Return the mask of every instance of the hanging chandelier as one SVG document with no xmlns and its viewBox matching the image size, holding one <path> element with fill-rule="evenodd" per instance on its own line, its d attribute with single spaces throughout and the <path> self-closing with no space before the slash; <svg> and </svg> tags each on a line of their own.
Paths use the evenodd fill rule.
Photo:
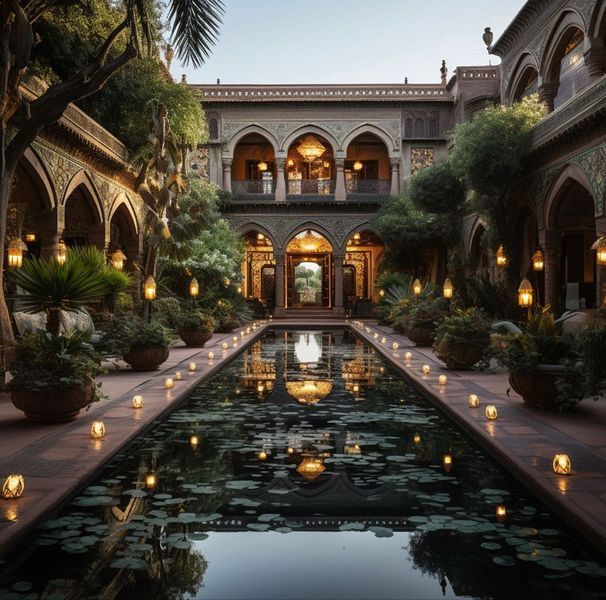
<svg viewBox="0 0 606 600">
<path fill-rule="evenodd" d="M 332 384 L 327 381 L 295 381 L 291 382 L 286 382 L 286 391 L 299 402 L 308 405 L 315 404 L 329 395 L 332 390 Z"/>
<path fill-rule="evenodd" d="M 304 458 L 302 462 L 298 466 L 296 470 L 301 475 L 308 481 L 313 481 L 323 473 L 326 469 L 326 468 L 321 460 L 313 458 Z"/>
<path fill-rule="evenodd" d="M 356 171 L 361 171 L 363 168 L 363 164 L 361 161 L 357 160 L 356 160 L 353 165 L 353 169 Z"/>
<path fill-rule="evenodd" d="M 258 163 L 257 167 L 259 171 L 267 171 L 268 167 L 267 163 L 264 161 L 262 161 Z"/>
<path fill-rule="evenodd" d="M 326 149 L 313 135 L 307 135 L 297 147 L 298 152 L 306 161 L 311 162 L 320 157 L 325 153 Z"/>
</svg>

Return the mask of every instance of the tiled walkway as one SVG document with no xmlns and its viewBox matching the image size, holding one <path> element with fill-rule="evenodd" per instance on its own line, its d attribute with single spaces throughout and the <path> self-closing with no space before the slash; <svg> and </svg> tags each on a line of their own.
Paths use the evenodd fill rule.
<svg viewBox="0 0 606 600">
<path fill-rule="evenodd" d="M 526 408 L 514 393 L 507 397 L 507 373 L 448 372 L 428 349 L 414 348 L 407 338 L 370 322 L 365 324 L 372 329 L 370 333 L 354 325 L 355 330 L 422 388 L 456 421 L 540 496 L 553 509 L 586 534 L 606 555 L 606 401 L 597 402 L 585 401 L 574 413 L 561 415 L 541 412 Z M 26 477 L 26 494 L 17 501 L 0 502 L 0 556 L 43 516 L 92 477 L 102 463 L 167 410 L 171 409 L 196 384 L 260 336 L 268 325 L 260 325 L 234 347 L 231 334 L 216 334 L 203 349 L 173 348 L 169 358 L 160 371 L 140 373 L 123 370 L 111 370 L 101 378 L 107 399 L 95 404 L 71 423 L 59 425 L 37 425 L 28 423 L 5 395 L 0 395 L 0 477 L 12 472 L 22 472 Z M 566 452 L 572 457 L 574 475 L 570 477 L 555 476 L 551 470 L 552 456 L 557 452 Z M 275 322 L 278 325 L 316 327 L 343 325 L 343 320 L 316 322 L 288 320 Z M 103 420 L 108 431 L 103 441 L 90 440 L 89 430 L 93 420 Z M 184 378 L 169 395 L 163 387 L 165 377 L 173 375 L 178 368 Z M 486 421 L 483 407 L 489 403 L 496 404 L 499 414 L 497 421 Z M 130 409 L 130 401 L 135 391 L 144 396 L 145 404 L 142 410 Z M 469 410 L 466 399 L 472 391 L 480 396 L 482 407 Z M 436 381 L 442 372 L 448 375 L 448 384 L 442 390 Z M 426 363 L 432 366 L 431 374 L 424 378 L 419 369 Z M 198 368 L 193 374 L 187 372 L 187 363 L 194 360 Z M 405 364 L 403 356 L 407 349 L 414 353 L 409 365 Z M 394 352 L 391 345 L 396 340 L 401 347 Z M 210 363 L 207 357 L 210 350 L 216 358 Z M 221 348 L 225 341 L 230 346 L 225 353 Z M 378 341 L 373 338 L 374 332 L 381 333 Z M 385 345 L 380 342 L 382 336 L 388 337 Z"/>
</svg>

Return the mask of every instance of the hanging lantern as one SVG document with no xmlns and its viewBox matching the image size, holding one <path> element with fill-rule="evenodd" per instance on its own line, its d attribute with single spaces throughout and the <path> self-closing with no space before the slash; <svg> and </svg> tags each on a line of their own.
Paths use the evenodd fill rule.
<svg viewBox="0 0 606 600">
<path fill-rule="evenodd" d="M 195 435 L 191 435 L 189 440 L 190 446 L 193 451 L 197 450 L 199 446 L 199 437 Z"/>
<path fill-rule="evenodd" d="M 90 434 L 92 439 L 102 439 L 105 435 L 105 427 L 103 421 L 94 421 L 91 426 Z"/>
<path fill-rule="evenodd" d="M 313 135 L 307 135 L 297 147 L 298 152 L 306 161 L 311 162 L 320 157 L 325 153 L 326 149 Z"/>
<path fill-rule="evenodd" d="M 29 244 L 30 243 L 35 243 L 37 240 L 37 234 L 34 232 L 27 232 L 25 235 L 25 242 Z"/>
<path fill-rule="evenodd" d="M 566 454 L 556 454 L 553 459 L 553 469 L 554 473 L 562 475 L 571 475 L 571 462 L 570 457 Z"/>
<path fill-rule="evenodd" d="M 417 433 L 415 433 L 413 437 L 413 443 L 416 445 L 420 444 L 421 440 L 421 436 Z"/>
<path fill-rule="evenodd" d="M 602 266 L 606 266 L 606 234 L 601 234 L 591 248 L 596 250 L 596 261 L 598 265 Z"/>
<path fill-rule="evenodd" d="M 520 307 L 524 308 L 528 308 L 532 306 L 533 302 L 533 288 L 530 282 L 527 278 L 523 278 L 520 285 L 518 289 L 518 303 Z"/>
<path fill-rule="evenodd" d="M 486 418 L 490 420 L 494 420 L 497 419 L 498 414 L 497 409 L 495 405 L 487 405 L 485 410 L 485 414 Z"/>
<path fill-rule="evenodd" d="M 9 242 L 7 247 L 8 261 L 8 266 L 12 268 L 21 268 L 23 263 L 23 252 L 27 251 L 27 247 L 20 238 L 14 238 Z"/>
<path fill-rule="evenodd" d="M 507 264 L 507 256 L 506 256 L 502 245 L 500 245 L 497 250 L 496 255 L 496 263 L 498 267 L 505 267 Z"/>
<path fill-rule="evenodd" d="M 533 269 L 536 272 L 540 272 L 544 271 L 544 253 L 542 249 L 538 247 L 532 256 L 531 260 Z"/>
<path fill-rule="evenodd" d="M 257 166 L 258 170 L 262 172 L 267 171 L 268 167 L 268 164 L 264 161 L 260 161 Z"/>
<path fill-rule="evenodd" d="M 192 278 L 189 284 L 189 296 L 193 298 L 198 297 L 199 293 L 199 286 L 198 282 L 196 278 Z"/>
<path fill-rule="evenodd" d="M 149 301 L 153 301 L 156 297 L 156 284 L 154 279 L 152 276 L 148 276 L 145 281 L 144 286 L 144 294 L 145 300 Z"/>
<path fill-rule="evenodd" d="M 439 385 L 442 386 L 446 386 L 447 382 L 447 376 L 443 374 L 439 376 L 438 381 Z"/>
<path fill-rule="evenodd" d="M 152 490 L 156 488 L 157 484 L 157 477 L 155 473 L 153 472 L 148 472 L 145 479 L 145 484 L 148 489 Z"/>
<path fill-rule="evenodd" d="M 419 296 L 421 294 L 422 290 L 422 285 L 419 279 L 415 279 L 413 283 L 412 289 L 415 296 Z"/>
<path fill-rule="evenodd" d="M 454 286 L 449 278 L 446 278 L 444 282 L 443 289 L 443 297 L 446 299 L 452 299 L 454 290 Z"/>
<path fill-rule="evenodd" d="M 422 366 L 422 372 L 424 376 L 428 376 L 430 373 L 431 369 L 430 365 L 426 364 Z"/>
<path fill-rule="evenodd" d="M 443 455 L 442 462 L 443 467 L 444 471 L 448 473 L 452 470 L 453 464 L 453 458 L 451 454 L 448 453 Z"/>
<path fill-rule="evenodd" d="M 470 408 L 477 408 L 480 404 L 479 397 L 475 394 L 470 394 L 468 398 L 468 404 Z"/>
<path fill-rule="evenodd" d="M 134 409 L 139 409 L 143 407 L 144 403 L 144 399 L 142 395 L 134 395 L 131 402 L 131 407 Z"/>
<path fill-rule="evenodd" d="M 503 522 L 506 520 L 507 516 L 507 509 L 505 505 L 504 504 L 500 504 L 496 506 L 496 518 L 498 522 Z"/>
<path fill-rule="evenodd" d="M 2 489 L 2 497 L 5 499 L 10 499 L 19 498 L 23 494 L 25 485 L 24 478 L 23 474 L 9 474 L 6 478 L 3 484 Z"/>
<path fill-rule="evenodd" d="M 298 466 L 296 470 L 301 475 L 308 481 L 313 481 L 323 473 L 326 469 L 326 468 L 321 460 L 313 458 L 305 458 Z"/>
<path fill-rule="evenodd" d="M 353 165 L 353 169 L 356 171 L 361 171 L 363 168 L 363 164 L 361 161 L 357 160 L 356 160 Z"/>
<path fill-rule="evenodd" d="M 124 264 L 127 258 L 127 256 L 119 249 L 112 252 L 110 257 L 112 262 L 113 267 L 118 270 L 122 270 L 124 268 Z"/>
</svg>

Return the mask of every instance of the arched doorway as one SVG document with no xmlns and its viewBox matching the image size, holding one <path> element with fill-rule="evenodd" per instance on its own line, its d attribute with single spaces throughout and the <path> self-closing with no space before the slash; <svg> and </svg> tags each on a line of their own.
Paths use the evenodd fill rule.
<svg viewBox="0 0 606 600">
<path fill-rule="evenodd" d="M 375 134 L 370 132 L 365 132 L 354 138 L 348 145 L 344 168 L 346 190 L 348 194 L 389 194 L 391 185 L 391 169 L 388 151 L 384 141 Z"/>
<path fill-rule="evenodd" d="M 384 244 L 378 235 L 366 228 L 356 232 L 348 239 L 343 269 L 343 304 L 345 308 L 351 308 L 356 302 L 365 301 L 369 302 L 378 300 L 375 282 L 378 275 L 378 265 L 384 250 Z"/>
<path fill-rule="evenodd" d="M 295 139 L 288 148 L 286 164 L 287 194 L 292 195 L 326 195 L 333 194 L 335 190 L 335 174 L 334 151 L 329 141 L 324 137 L 316 133 L 305 133 Z"/>
<path fill-rule="evenodd" d="M 66 195 L 64 203 L 64 223 L 63 238 L 67 246 L 80 246 L 93 245 L 100 249 L 104 249 L 106 244 L 105 227 L 101 203 L 92 185 L 87 182 L 86 175 L 79 174 L 75 176 L 72 182 L 82 181 Z"/>
<path fill-rule="evenodd" d="M 333 306 L 332 295 L 333 282 L 332 269 L 332 256 L 333 248 L 331 244 L 323 235 L 311 229 L 309 229 L 294 236 L 286 247 L 286 308 L 329 308 Z"/>
<path fill-rule="evenodd" d="M 126 199 L 123 195 L 121 199 L 116 199 L 119 203 L 112 213 L 110 219 L 110 245 L 109 250 L 110 254 L 117 250 L 121 250 L 126 256 L 126 268 L 133 271 L 135 263 L 140 257 L 139 238 L 137 224 L 133 215 L 129 210 Z"/>
<path fill-rule="evenodd" d="M 263 306 L 271 311 L 275 302 L 275 265 L 274 248 L 272 242 L 267 235 L 257 229 L 251 229 L 242 236 L 245 247 L 245 257 L 242 267 L 243 294 L 248 300 L 260 302 Z"/>
<path fill-rule="evenodd" d="M 274 149 L 270 141 L 260 133 L 253 132 L 240 139 L 234 149 L 233 153 L 231 190 L 236 194 L 257 194 L 270 195 L 274 193 L 277 172 L 276 167 Z"/>
</svg>

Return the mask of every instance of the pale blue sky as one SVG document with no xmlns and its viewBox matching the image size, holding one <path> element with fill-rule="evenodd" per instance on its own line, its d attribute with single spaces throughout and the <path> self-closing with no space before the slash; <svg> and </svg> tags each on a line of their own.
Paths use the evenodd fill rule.
<svg viewBox="0 0 606 600">
<path fill-rule="evenodd" d="M 485 26 L 491 26 L 496 39 L 523 5 L 524 0 L 225 0 L 226 13 L 220 39 L 206 65 L 202 69 L 182 68 L 176 60 L 171 70 L 178 81 L 182 72 L 187 74 L 189 83 L 214 83 L 218 77 L 222 83 L 401 83 L 406 75 L 411 83 L 439 83 L 441 59 L 446 59 L 450 75 L 456 66 L 498 64 L 499 58 L 488 55 L 481 37 Z"/>
</svg>

